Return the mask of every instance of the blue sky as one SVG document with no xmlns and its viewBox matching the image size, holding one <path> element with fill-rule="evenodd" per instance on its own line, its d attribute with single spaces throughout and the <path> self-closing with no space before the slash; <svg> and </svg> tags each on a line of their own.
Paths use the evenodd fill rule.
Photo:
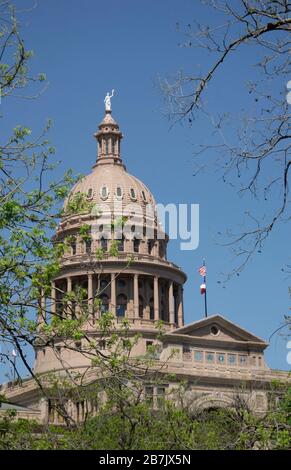
<svg viewBox="0 0 291 470">
<path fill-rule="evenodd" d="M 195 252 L 179 251 L 179 241 L 170 242 L 168 258 L 183 268 L 189 278 L 184 288 L 185 318 L 188 323 L 203 317 L 203 299 L 199 294 L 200 277 L 197 270 L 205 256 L 208 270 L 208 292 L 209 314 L 219 313 L 265 339 L 279 326 L 290 305 L 288 290 L 289 281 L 281 270 L 290 260 L 289 245 L 290 237 L 287 225 L 277 227 L 262 252 L 255 257 L 241 275 L 224 286 L 217 283 L 221 272 L 228 272 L 233 265 L 231 256 L 227 249 L 217 244 L 217 233 L 241 223 L 245 209 L 254 204 L 251 200 L 238 198 L 234 190 L 222 184 L 214 171 L 201 173 L 198 178 L 193 176 L 193 149 L 195 145 L 212 139 L 212 129 L 207 119 L 196 120 L 191 127 L 178 124 L 171 128 L 164 112 L 163 97 L 159 87 L 159 77 L 165 77 L 180 69 L 191 71 L 198 64 L 205 68 L 211 59 L 205 52 L 182 48 L 178 44 L 183 41 L 183 35 L 177 29 L 176 24 L 186 25 L 195 19 L 203 23 L 209 19 L 209 12 L 196 1 L 114 0 L 110 2 L 87 0 L 39 0 L 31 12 L 22 13 L 22 34 L 29 48 L 34 50 L 32 71 L 46 73 L 49 83 L 47 90 L 36 101 L 23 101 L 11 98 L 3 107 L 6 131 L 20 123 L 29 126 L 36 135 L 49 117 L 53 120 L 53 128 L 50 133 L 50 140 L 57 150 L 56 159 L 61 160 L 56 176 L 71 166 L 77 173 L 88 173 L 96 158 L 96 144 L 93 135 L 103 115 L 105 93 L 113 88 L 118 92 L 112 101 L 114 118 L 119 122 L 123 135 L 122 156 L 129 172 L 143 180 L 151 190 L 159 203 L 200 203 L 200 246 Z M 208 95 L 209 104 L 218 112 L 249 106 L 244 100 L 243 87 L 253 69 L 249 67 L 255 60 L 256 51 L 243 49 L 239 56 L 234 56 L 225 65 L 224 73 L 217 76 Z M 288 369 L 286 339 L 276 335 L 266 353 L 267 364 L 274 368 Z M 34 1 L 17 2 L 22 8 L 32 6 Z"/>
</svg>

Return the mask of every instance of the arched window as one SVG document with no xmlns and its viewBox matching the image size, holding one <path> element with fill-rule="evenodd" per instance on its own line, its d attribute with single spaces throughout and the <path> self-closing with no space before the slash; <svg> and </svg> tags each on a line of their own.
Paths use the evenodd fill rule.
<svg viewBox="0 0 291 470">
<path fill-rule="evenodd" d="M 124 317 L 125 315 L 127 304 L 127 299 L 126 295 L 122 294 L 119 294 L 117 297 L 117 304 L 116 313 L 118 317 Z"/>
</svg>

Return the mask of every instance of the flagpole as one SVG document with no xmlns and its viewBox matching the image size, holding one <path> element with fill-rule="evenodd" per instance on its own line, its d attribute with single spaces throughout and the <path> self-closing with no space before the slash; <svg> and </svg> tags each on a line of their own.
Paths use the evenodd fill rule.
<svg viewBox="0 0 291 470">
<path fill-rule="evenodd" d="M 207 288 L 206 279 L 206 275 L 205 273 L 204 279 L 204 283 L 206 287 L 204 295 L 204 300 L 205 314 L 206 319 L 208 315 L 207 308 Z M 205 266 L 205 259 L 203 259 L 203 266 Z"/>
<path fill-rule="evenodd" d="M 16 379 L 16 362 L 17 354 L 15 350 L 15 349 L 12 350 L 13 362 L 13 379 L 14 383 Z"/>
<path fill-rule="evenodd" d="M 15 382 L 16 378 L 16 356 L 14 356 L 13 361 L 13 382 Z"/>
</svg>

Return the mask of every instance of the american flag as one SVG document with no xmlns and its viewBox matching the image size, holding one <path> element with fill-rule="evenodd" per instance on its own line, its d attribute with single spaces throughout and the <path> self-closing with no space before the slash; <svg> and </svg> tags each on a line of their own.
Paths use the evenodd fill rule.
<svg viewBox="0 0 291 470">
<path fill-rule="evenodd" d="M 207 276 L 206 275 L 206 267 L 207 266 L 203 265 L 198 269 L 200 270 L 198 270 L 200 275 L 203 277 Z"/>
</svg>

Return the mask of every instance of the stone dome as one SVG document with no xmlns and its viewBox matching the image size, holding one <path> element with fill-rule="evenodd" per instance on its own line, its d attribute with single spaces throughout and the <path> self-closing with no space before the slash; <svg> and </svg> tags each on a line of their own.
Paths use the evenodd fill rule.
<svg viewBox="0 0 291 470">
<path fill-rule="evenodd" d="M 75 185 L 65 203 L 64 210 L 68 202 L 72 197 L 78 193 L 85 194 L 88 200 L 95 204 L 112 204 L 116 201 L 122 201 L 123 206 L 133 203 L 138 203 L 143 209 L 147 204 L 151 204 L 154 208 L 156 204 L 155 199 L 146 185 L 137 178 L 129 174 L 123 165 L 111 163 L 105 165 L 95 165 L 92 172 L 88 175 L 84 177 Z"/>
</svg>

